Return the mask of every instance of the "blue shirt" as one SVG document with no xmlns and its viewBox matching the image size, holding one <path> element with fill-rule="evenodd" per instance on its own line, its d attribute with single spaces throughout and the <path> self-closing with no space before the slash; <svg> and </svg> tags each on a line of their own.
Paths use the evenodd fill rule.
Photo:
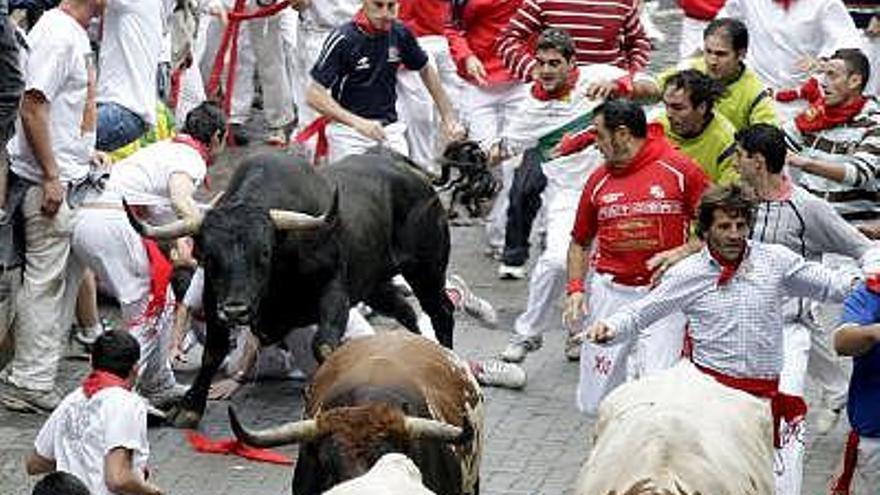
<svg viewBox="0 0 880 495">
<path fill-rule="evenodd" d="M 420 70 L 428 63 L 428 57 L 410 31 L 400 21 L 394 21 L 389 32 L 376 35 L 365 34 L 353 21 L 340 26 L 328 35 L 316 64 L 311 70 L 311 76 L 316 82 L 329 89 L 334 99 L 345 109 L 361 117 L 379 121 L 386 125 L 397 121 L 396 104 L 397 71 L 401 65 L 410 70 Z"/>
<path fill-rule="evenodd" d="M 861 437 L 880 438 L 880 345 L 875 345 L 867 354 L 854 358 L 854 366 L 850 383 L 848 404 L 847 408 L 851 426 Z M 845 300 L 842 320 L 844 324 L 868 325 L 880 323 L 880 295 L 869 291 L 863 283 Z"/>
</svg>

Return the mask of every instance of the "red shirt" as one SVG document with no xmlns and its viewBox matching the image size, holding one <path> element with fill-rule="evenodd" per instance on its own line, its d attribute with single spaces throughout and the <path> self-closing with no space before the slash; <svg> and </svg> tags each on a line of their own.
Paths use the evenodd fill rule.
<svg viewBox="0 0 880 495">
<path fill-rule="evenodd" d="M 449 0 L 401 0 L 398 17 L 413 33 L 417 37 L 432 35 L 443 35 L 445 26 L 449 20 L 451 4 Z"/>
<path fill-rule="evenodd" d="M 571 35 L 575 43 L 575 58 L 579 65 L 602 63 L 614 65 L 631 72 L 640 71 L 648 65 L 651 48 L 651 44 L 641 24 L 636 0 L 525 0 L 519 10 L 511 19 L 499 40 L 498 49 L 506 66 L 519 78 L 526 80 L 530 78 L 534 60 L 528 41 L 548 28 L 563 28 Z"/>
<path fill-rule="evenodd" d="M 465 79 L 474 82 L 467 74 L 464 61 L 473 54 L 482 62 L 487 74 L 486 80 L 491 84 L 508 82 L 515 79 L 504 65 L 496 50 L 496 44 L 501 31 L 507 26 L 510 19 L 521 5 L 522 0 L 468 0 L 464 8 L 460 25 L 448 24 L 444 32 L 449 43 L 451 55 L 456 65 L 458 74 Z"/>
<path fill-rule="evenodd" d="M 701 195 L 711 182 L 699 165 L 676 149 L 664 136 L 662 127 L 651 123 L 645 144 L 627 168 L 615 171 L 603 166 L 592 173 L 583 189 L 572 235 L 574 242 L 586 246 L 595 237 L 597 242 L 593 262 L 596 272 L 612 274 L 616 281 L 629 285 L 644 285 L 649 283 L 651 274 L 644 264 L 655 254 L 681 245 L 686 241 L 690 222 L 695 216 Z"/>
<path fill-rule="evenodd" d="M 713 20 L 724 5 L 726 0 L 678 0 L 679 5 L 688 17 L 701 20 L 708 21 Z"/>
</svg>

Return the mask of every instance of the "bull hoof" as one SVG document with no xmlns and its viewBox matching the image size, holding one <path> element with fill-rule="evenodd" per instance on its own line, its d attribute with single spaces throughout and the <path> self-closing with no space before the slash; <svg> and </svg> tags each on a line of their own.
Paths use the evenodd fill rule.
<svg viewBox="0 0 880 495">
<path fill-rule="evenodd" d="M 182 429 L 194 429 L 198 427 L 202 416 L 200 413 L 194 411 L 183 409 L 178 409 L 176 408 L 168 413 L 168 418 L 170 422 L 175 428 Z"/>
</svg>

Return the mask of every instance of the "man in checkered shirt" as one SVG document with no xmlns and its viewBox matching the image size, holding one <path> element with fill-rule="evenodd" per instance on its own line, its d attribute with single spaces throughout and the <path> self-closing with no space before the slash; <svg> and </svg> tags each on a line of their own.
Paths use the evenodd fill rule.
<svg viewBox="0 0 880 495">
<path fill-rule="evenodd" d="M 700 202 L 697 228 L 706 245 L 701 251 L 688 257 L 667 271 L 659 285 L 642 299 L 593 324 L 583 336 L 598 344 L 607 344 L 618 338 L 630 337 L 657 320 L 680 310 L 689 319 L 689 332 L 692 343 L 692 360 L 697 367 L 721 383 L 770 400 L 774 414 L 775 445 L 780 451 L 777 473 L 777 494 L 799 494 L 800 483 L 788 473 L 797 471 L 798 450 L 804 447 L 799 441 L 792 441 L 806 412 L 806 405 L 802 398 L 779 389 L 784 359 L 783 331 L 784 327 L 783 303 L 789 296 L 842 302 L 854 286 L 855 279 L 840 276 L 817 263 L 809 261 L 783 246 L 747 240 L 754 213 L 754 204 L 737 185 L 711 189 Z"/>
</svg>

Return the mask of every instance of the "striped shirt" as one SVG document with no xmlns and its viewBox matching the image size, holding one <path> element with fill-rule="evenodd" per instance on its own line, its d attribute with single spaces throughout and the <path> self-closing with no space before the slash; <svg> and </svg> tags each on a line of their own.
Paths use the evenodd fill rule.
<svg viewBox="0 0 880 495">
<path fill-rule="evenodd" d="M 783 318 L 782 303 L 785 297 L 806 297 L 819 300 L 843 301 L 853 287 L 853 280 L 838 276 L 818 263 L 808 261 L 783 246 L 750 241 L 745 258 L 733 278 L 722 287 L 717 284 L 722 269 L 706 248 L 682 261 L 670 269 L 657 287 L 640 300 L 623 308 L 603 321 L 620 336 L 634 334 L 667 315 L 679 310 L 688 317 L 690 334 L 693 342 L 693 360 L 696 364 L 734 377 L 766 379 L 778 378 L 783 364 Z"/>
<path fill-rule="evenodd" d="M 534 63 L 530 42 L 534 37 L 547 28 L 561 28 L 569 32 L 575 43 L 577 64 L 582 65 L 597 63 L 607 63 L 634 72 L 644 69 L 649 62 L 651 46 L 641 24 L 636 0 L 525 0 L 501 35 L 498 50 L 506 67 L 516 76 L 524 80 L 529 79 Z"/>
<path fill-rule="evenodd" d="M 861 112 L 848 124 L 834 127 L 815 133 L 802 133 L 791 119 L 783 125 L 788 145 L 803 156 L 843 165 L 846 173 L 844 182 L 836 182 L 794 168 L 791 172 L 796 182 L 808 190 L 828 200 L 847 221 L 870 220 L 880 218 L 880 209 L 877 204 L 880 176 L 880 105 L 876 99 L 870 97 Z"/>
<path fill-rule="evenodd" d="M 783 245 L 811 261 L 821 261 L 823 253 L 832 253 L 849 257 L 860 261 L 863 266 L 880 266 L 880 248 L 834 211 L 833 207 L 827 202 L 815 196 L 798 186 L 793 186 L 791 195 L 785 199 L 773 200 L 763 200 L 757 203 L 755 211 L 755 219 L 750 236 L 752 240 L 767 243 Z M 786 321 L 802 320 L 809 318 L 808 313 L 809 305 L 800 299 L 793 299 L 785 303 L 784 314 Z"/>
</svg>

